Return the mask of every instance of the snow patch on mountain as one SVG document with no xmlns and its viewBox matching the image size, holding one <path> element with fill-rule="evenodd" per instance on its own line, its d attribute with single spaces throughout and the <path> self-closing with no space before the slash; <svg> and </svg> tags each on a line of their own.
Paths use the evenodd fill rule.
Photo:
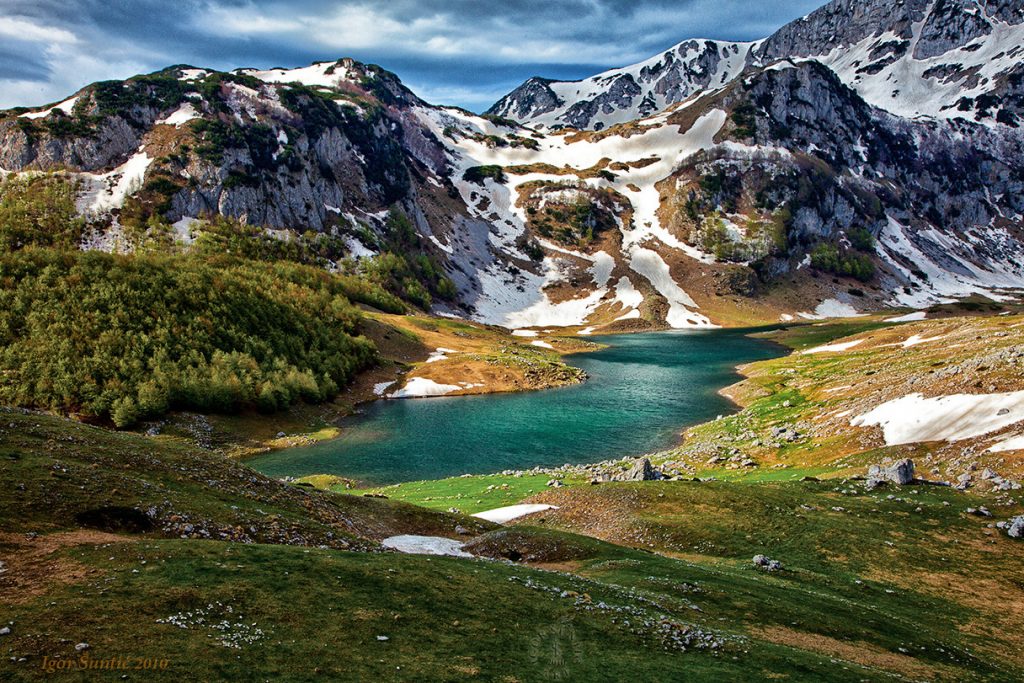
<svg viewBox="0 0 1024 683">
<path fill-rule="evenodd" d="M 629 263 L 632 269 L 646 278 L 667 301 L 669 305 L 669 311 L 665 320 L 672 328 L 679 329 L 690 327 L 707 328 L 715 327 L 708 318 L 691 310 L 699 307 L 694 301 L 673 279 L 668 265 L 657 252 L 634 245 L 630 253 Z"/>
<path fill-rule="evenodd" d="M 987 228 L 981 245 L 932 229 L 912 230 L 890 216 L 880 236 L 878 253 L 882 259 L 916 285 L 896 292 L 892 302 L 897 305 L 919 308 L 938 302 L 948 302 L 955 298 L 981 293 L 998 300 L 1006 300 L 1010 295 L 999 290 L 1024 290 L 1024 247 L 1004 229 L 995 227 Z M 1000 255 L 992 259 L 979 251 L 979 245 Z"/>
<path fill-rule="evenodd" d="M 47 117 L 55 111 L 60 111 L 66 115 L 71 114 L 73 109 L 79 98 L 78 96 L 74 96 L 48 109 L 37 112 L 27 112 L 20 115 L 20 118 L 29 119 L 38 119 Z"/>
<path fill-rule="evenodd" d="M 127 197 L 141 189 L 146 172 L 153 160 L 146 152 L 140 150 L 120 166 L 105 174 L 94 174 L 82 173 L 77 176 L 83 182 L 84 189 L 77 202 L 77 209 L 84 214 L 96 214 L 122 208 Z"/>
<path fill-rule="evenodd" d="M 714 137 L 726 122 L 726 112 L 717 109 L 704 114 L 686 131 L 659 116 L 641 122 L 642 132 L 630 136 L 608 135 L 596 140 L 550 135 L 537 140 L 536 149 L 488 144 L 485 136 L 505 136 L 511 129 L 459 110 L 422 108 L 415 110 L 419 119 L 443 140 L 451 155 L 452 181 L 470 212 L 490 225 L 489 241 L 497 261 L 477 271 L 483 292 L 473 316 L 478 321 L 515 327 L 584 325 L 604 302 L 616 299 L 607 287 L 616 261 L 603 251 L 591 256 L 539 240 L 547 251 L 592 263 L 591 270 L 595 287 L 589 294 L 566 301 L 552 302 L 543 289 L 568 279 L 565 259 L 549 256 L 540 263 L 540 273 L 513 272 L 499 264 L 528 260 L 517 244 L 526 232 L 525 208 L 517 205 L 521 185 L 540 180 L 564 183 L 574 177 L 549 173 L 507 174 L 504 184 L 487 177 L 481 184 L 464 180 L 466 170 L 484 165 L 509 166 L 543 164 L 582 171 L 608 158 L 626 160 L 657 159 L 653 163 L 619 172 L 613 181 L 605 178 L 574 179 L 581 184 L 595 188 L 610 187 L 631 201 L 634 214 L 634 229 L 621 228 L 622 248 L 635 272 L 649 279 L 670 304 L 669 324 L 673 327 L 710 327 L 708 318 L 692 311 L 697 305 L 672 279 L 660 255 L 643 247 L 652 241 L 709 264 L 714 258 L 683 242 L 660 224 L 657 214 L 661 199 L 656 184 L 670 175 L 679 164 L 699 151 L 715 147 Z"/>
<path fill-rule="evenodd" d="M 191 103 L 187 102 L 180 105 L 178 109 L 164 118 L 157 121 L 155 125 L 172 125 L 179 128 L 186 123 L 194 119 L 199 118 L 199 114 Z"/>
<path fill-rule="evenodd" d="M 280 68 L 267 70 L 244 69 L 238 72 L 249 75 L 268 83 L 299 83 L 306 86 L 330 88 L 335 89 L 347 82 L 352 82 L 358 79 L 359 75 L 347 66 L 336 62 L 318 62 L 306 67 L 291 69 Z"/>
<path fill-rule="evenodd" d="M 970 395 L 962 394 L 928 398 L 916 393 L 885 403 L 851 421 L 851 426 L 879 426 L 883 429 L 886 446 L 933 441 L 959 441 L 985 435 L 1024 420 L 1024 391 L 1011 393 Z"/>
</svg>

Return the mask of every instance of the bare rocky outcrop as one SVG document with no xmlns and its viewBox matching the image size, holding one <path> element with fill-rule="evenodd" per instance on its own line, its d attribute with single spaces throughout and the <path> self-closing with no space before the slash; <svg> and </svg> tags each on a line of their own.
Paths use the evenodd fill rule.
<svg viewBox="0 0 1024 683">
<path fill-rule="evenodd" d="M 892 483 L 903 486 L 915 483 L 915 466 L 913 461 L 909 459 L 903 459 L 891 464 L 873 465 L 869 467 L 867 483 L 868 488 L 874 488 L 884 483 Z"/>
<path fill-rule="evenodd" d="M 634 463 L 626 472 L 618 476 L 616 480 L 623 481 L 654 481 L 662 479 L 662 475 L 653 466 L 648 458 L 641 458 Z"/>
<path fill-rule="evenodd" d="M 1012 538 L 1019 539 L 1024 538 L 1024 516 L 1018 516 L 1009 521 L 1006 527 L 1007 535 Z"/>
</svg>

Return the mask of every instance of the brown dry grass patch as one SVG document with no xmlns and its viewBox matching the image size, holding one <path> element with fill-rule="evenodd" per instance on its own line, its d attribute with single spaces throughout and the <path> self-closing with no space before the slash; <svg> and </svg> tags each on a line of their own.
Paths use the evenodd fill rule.
<svg viewBox="0 0 1024 683">
<path fill-rule="evenodd" d="M 894 572 L 877 569 L 864 576 L 870 580 L 883 582 L 956 602 L 978 612 L 977 616 L 960 626 L 960 632 L 978 638 L 978 647 L 1009 661 L 1018 661 L 1024 646 L 1024 591 L 1002 578 L 993 578 L 977 571 L 972 572 L 969 578 L 957 573 L 916 571 L 912 573 Z"/>
<path fill-rule="evenodd" d="M 5 569 L 0 575 L 0 604 L 21 604 L 47 592 L 53 585 L 80 583 L 103 572 L 58 555 L 59 551 L 71 547 L 115 543 L 136 542 L 135 538 L 90 530 L 78 530 L 42 535 L 31 539 L 23 534 L 0 532 L 0 547 Z"/>
<path fill-rule="evenodd" d="M 802 632 L 779 626 L 762 627 L 754 632 L 755 636 L 769 642 L 794 648 L 818 653 L 850 662 L 864 667 L 892 672 L 915 680 L 943 678 L 951 680 L 954 676 L 950 670 L 921 662 L 909 656 L 890 652 L 879 647 L 862 641 L 848 642 L 818 634 Z"/>
</svg>

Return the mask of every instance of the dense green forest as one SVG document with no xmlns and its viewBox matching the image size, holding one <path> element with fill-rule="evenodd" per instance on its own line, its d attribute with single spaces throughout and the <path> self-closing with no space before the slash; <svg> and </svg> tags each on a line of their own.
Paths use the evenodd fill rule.
<svg viewBox="0 0 1024 683">
<path fill-rule="evenodd" d="M 329 399 L 362 368 L 374 360 L 374 345 L 355 334 L 359 313 L 347 297 L 346 280 L 307 266 L 284 262 L 270 263 L 224 257 L 204 259 L 182 256 L 120 256 L 101 253 L 29 248 L 0 257 L 0 402 L 70 412 L 112 420 L 119 427 L 176 407 L 223 413 L 251 405 L 272 411 L 300 399 L 313 402 Z"/>
<path fill-rule="evenodd" d="M 183 249 L 170 238 L 170 226 L 157 219 L 132 234 L 134 254 L 124 255 L 79 251 L 78 244 L 87 227 L 74 211 L 75 187 L 65 176 L 42 174 L 0 181 L 0 403 L 59 411 L 112 422 L 121 428 L 178 407 L 206 412 L 229 412 L 252 407 L 271 412 L 298 401 L 316 402 L 330 399 L 377 355 L 372 343 L 358 335 L 359 303 L 396 314 L 406 311 L 409 303 L 428 309 L 433 296 L 451 297 L 455 290 L 433 258 L 415 254 L 416 234 L 405 215 L 394 210 L 382 237 L 365 231 L 382 255 L 357 262 L 346 258 L 347 246 L 338 236 L 297 232 L 292 240 L 275 239 L 260 228 L 219 217 L 201 223 L 195 243 Z"/>
</svg>

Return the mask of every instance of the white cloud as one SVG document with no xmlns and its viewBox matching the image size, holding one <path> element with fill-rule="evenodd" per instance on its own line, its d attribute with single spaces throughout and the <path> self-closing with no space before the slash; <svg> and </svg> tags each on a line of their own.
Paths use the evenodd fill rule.
<svg viewBox="0 0 1024 683">
<path fill-rule="evenodd" d="M 617 66 L 650 56 L 641 41 L 615 38 L 600 42 L 574 37 L 593 33 L 598 26 L 612 26 L 602 11 L 567 22 L 564 18 L 542 19 L 527 23 L 517 23 L 497 14 L 485 21 L 463 20 L 456 16 L 436 13 L 398 19 L 392 16 L 387 5 L 342 5 L 325 14 L 305 15 L 295 13 L 293 9 L 280 9 L 272 5 L 259 7 L 250 4 L 239 8 L 212 7 L 194 19 L 196 30 L 213 30 L 226 36 L 253 38 L 272 36 L 278 40 L 317 45 L 328 55 L 341 57 L 355 51 L 375 50 L 403 56 L 420 56 L 430 59 L 441 57 L 464 57 L 511 64 L 585 63 Z M 648 42 L 656 35 L 670 32 L 664 21 L 664 14 L 639 13 L 616 30 L 631 37 L 641 32 Z"/>
<path fill-rule="evenodd" d="M 73 44 L 78 42 L 78 38 L 71 32 L 63 29 L 40 25 L 20 18 L 6 17 L 0 16 L 0 36 L 23 41 L 51 44 Z"/>
<path fill-rule="evenodd" d="M 0 79 L 0 108 L 20 106 L 39 106 L 63 100 L 89 83 L 116 77 L 125 77 L 150 70 L 148 59 L 120 54 L 115 50 L 105 53 L 79 42 L 70 41 L 39 46 L 51 68 L 51 77 L 46 81 Z"/>
</svg>

